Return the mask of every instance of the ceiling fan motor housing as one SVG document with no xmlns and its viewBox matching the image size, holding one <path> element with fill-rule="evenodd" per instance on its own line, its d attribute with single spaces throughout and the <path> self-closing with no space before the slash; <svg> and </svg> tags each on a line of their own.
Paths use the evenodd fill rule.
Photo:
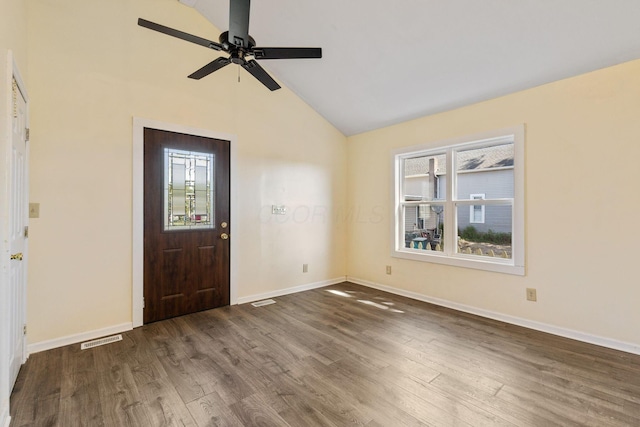
<svg viewBox="0 0 640 427">
<path fill-rule="evenodd" d="M 252 36 L 248 36 L 248 48 L 243 47 L 243 39 L 237 39 L 234 43 L 230 43 L 228 37 L 230 32 L 226 31 L 221 33 L 219 37 L 219 42 L 223 47 L 230 55 L 231 62 L 237 64 L 241 64 L 245 62 L 244 57 L 248 54 L 252 54 L 252 50 L 255 45 L 255 41 Z"/>
</svg>

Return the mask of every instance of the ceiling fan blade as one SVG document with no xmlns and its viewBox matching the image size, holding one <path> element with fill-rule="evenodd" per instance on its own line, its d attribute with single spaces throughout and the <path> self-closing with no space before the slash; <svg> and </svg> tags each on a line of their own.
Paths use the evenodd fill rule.
<svg viewBox="0 0 640 427">
<path fill-rule="evenodd" d="M 218 70 L 231 63 L 231 61 L 229 58 L 219 57 L 188 76 L 189 78 L 198 80 Z"/>
<path fill-rule="evenodd" d="M 254 47 L 252 51 L 256 59 L 286 59 L 309 58 L 322 58 L 322 48 L 310 48 L 288 47 Z"/>
<path fill-rule="evenodd" d="M 254 60 L 250 60 L 242 64 L 242 67 L 246 70 L 262 83 L 269 89 L 273 91 L 281 88 L 275 80 Z"/>
<path fill-rule="evenodd" d="M 249 26 L 250 4 L 250 0 L 230 0 L 230 9 L 229 26 L 228 39 L 230 43 L 239 47 L 249 48 Z"/>
<path fill-rule="evenodd" d="M 193 35 L 159 24 L 140 18 L 138 20 L 138 25 L 162 33 L 184 40 L 206 47 L 216 50 L 223 50 L 223 46 L 213 41 L 209 40 Z"/>
</svg>

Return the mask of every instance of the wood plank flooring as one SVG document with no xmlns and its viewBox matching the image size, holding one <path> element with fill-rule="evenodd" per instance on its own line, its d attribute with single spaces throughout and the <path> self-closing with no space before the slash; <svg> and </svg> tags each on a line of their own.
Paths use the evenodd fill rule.
<svg viewBox="0 0 640 427">
<path fill-rule="evenodd" d="M 216 309 L 147 325 L 123 334 L 123 341 L 82 351 L 77 344 L 32 355 L 20 372 L 11 400 L 12 427 L 27 426 L 475 426 L 640 426 L 640 357 L 485 319 L 352 284 L 347 283 L 277 298 L 275 304 L 256 308 L 248 304 Z"/>
</svg>

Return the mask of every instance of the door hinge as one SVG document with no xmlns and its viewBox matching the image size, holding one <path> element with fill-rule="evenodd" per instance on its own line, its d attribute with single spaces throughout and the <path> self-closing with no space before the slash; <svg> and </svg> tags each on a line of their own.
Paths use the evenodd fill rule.
<svg viewBox="0 0 640 427">
<path fill-rule="evenodd" d="M 25 226 L 24 235 L 25 238 L 28 238 L 29 236 L 29 227 L 27 226 Z"/>
<path fill-rule="evenodd" d="M 27 326 L 25 323 L 23 326 L 23 334 L 26 335 L 27 335 Z"/>
<path fill-rule="evenodd" d="M 25 138 L 27 142 L 30 140 L 30 128 L 25 128 Z"/>
<path fill-rule="evenodd" d="M 145 304 L 145 300 L 143 296 L 143 301 L 142 308 L 144 309 L 146 305 Z"/>
</svg>

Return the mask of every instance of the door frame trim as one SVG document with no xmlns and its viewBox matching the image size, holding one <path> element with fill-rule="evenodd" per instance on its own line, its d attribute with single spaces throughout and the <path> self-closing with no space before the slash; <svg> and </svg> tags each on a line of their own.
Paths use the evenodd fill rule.
<svg viewBox="0 0 640 427">
<path fill-rule="evenodd" d="M 231 236 L 237 235 L 237 227 L 235 214 L 237 206 L 237 181 L 236 177 L 237 143 L 237 136 L 212 130 L 198 128 L 137 117 L 133 117 L 133 191 L 132 198 L 133 218 L 132 239 L 132 322 L 134 328 L 143 325 L 144 283 L 144 143 L 144 128 L 149 128 L 218 139 L 230 141 L 230 232 Z M 230 244 L 230 305 L 237 304 L 238 295 L 237 288 L 237 245 Z"/>
</svg>

